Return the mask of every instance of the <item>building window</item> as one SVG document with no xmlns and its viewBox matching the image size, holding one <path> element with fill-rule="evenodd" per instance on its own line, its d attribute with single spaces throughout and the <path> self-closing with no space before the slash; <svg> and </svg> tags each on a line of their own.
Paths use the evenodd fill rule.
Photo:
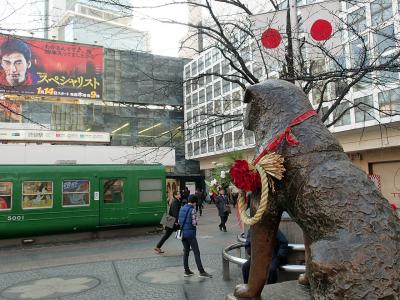
<svg viewBox="0 0 400 300">
<path fill-rule="evenodd" d="M 190 129 L 186 129 L 185 132 L 185 140 L 188 141 L 191 139 L 192 129 L 188 128 Z"/>
<path fill-rule="evenodd" d="M 188 143 L 187 145 L 187 149 L 188 157 L 194 156 L 193 155 L 193 145 L 192 143 Z"/>
<path fill-rule="evenodd" d="M 197 61 L 194 61 L 191 65 L 191 70 L 192 76 L 196 75 L 197 73 Z"/>
<path fill-rule="evenodd" d="M 214 83 L 214 98 L 219 97 L 221 94 L 221 81 L 217 81 L 219 82 Z"/>
<path fill-rule="evenodd" d="M 222 135 L 218 135 L 216 138 L 216 151 L 224 150 L 223 149 L 223 135 L 221 134 Z"/>
<path fill-rule="evenodd" d="M 192 129 L 193 137 L 193 139 L 198 139 L 199 137 L 199 133 L 200 129 L 197 125 L 196 127 Z"/>
<path fill-rule="evenodd" d="M 209 122 L 209 124 L 207 126 L 207 134 L 210 135 L 214 134 L 215 129 L 214 124 L 214 122 Z"/>
<path fill-rule="evenodd" d="M 198 89 L 198 81 L 197 79 L 193 79 L 191 80 L 192 88 L 192 92 Z"/>
<path fill-rule="evenodd" d="M 163 194 L 162 187 L 162 183 L 161 179 L 140 179 L 139 182 L 139 202 L 143 203 L 152 202 L 160 202 L 164 199 L 162 199 Z"/>
<path fill-rule="evenodd" d="M 232 146 L 232 132 L 228 132 L 230 133 L 225 133 L 224 136 L 225 149 L 229 149 L 232 148 L 233 144 Z"/>
<path fill-rule="evenodd" d="M 229 81 L 223 80 L 223 85 L 222 90 L 223 88 L 223 93 L 227 93 L 229 92 L 231 88 L 230 87 L 231 82 Z"/>
<path fill-rule="evenodd" d="M 244 130 L 245 142 L 246 145 L 253 145 L 255 144 L 255 140 L 254 133 L 252 131 Z"/>
<path fill-rule="evenodd" d="M 207 105 L 207 114 L 209 117 L 213 115 L 213 102 L 208 102 Z"/>
<path fill-rule="evenodd" d="M 231 100 L 229 96 L 227 96 L 223 98 L 223 111 L 226 112 L 231 110 Z"/>
<path fill-rule="evenodd" d="M 192 103 L 193 107 L 197 106 L 198 104 L 198 94 L 197 92 L 193 94 L 192 95 Z"/>
<path fill-rule="evenodd" d="M 206 77 L 206 84 L 210 84 L 212 81 L 212 75 L 208 75 L 204 76 Z M 211 73 L 211 69 L 209 69 L 204 73 L 209 74 Z"/>
<path fill-rule="evenodd" d="M 219 99 L 215 100 L 214 101 L 214 110 L 215 114 L 221 114 L 222 112 L 221 100 Z"/>
<path fill-rule="evenodd" d="M 400 88 L 390 90 L 381 92 L 378 94 L 378 98 L 380 114 L 381 117 L 385 117 L 392 116 L 396 114 L 400 111 Z"/>
<path fill-rule="evenodd" d="M 366 30 L 366 16 L 365 7 L 362 7 L 357 10 L 349 14 L 348 15 L 348 23 L 349 31 L 353 37 L 355 31 L 358 35 L 359 34 Z"/>
<path fill-rule="evenodd" d="M 12 182 L 0 182 L 0 211 L 9 210 L 11 210 L 12 206 L 12 186 L 13 186 Z"/>
<path fill-rule="evenodd" d="M 199 129 L 200 131 L 200 133 L 199 137 L 202 138 L 206 137 L 206 134 L 207 128 L 206 124 L 201 124 Z"/>
<path fill-rule="evenodd" d="M 200 113 L 199 116 L 200 121 L 204 121 L 206 118 L 207 117 L 206 112 L 206 106 L 204 105 L 205 106 L 201 106 L 199 110 Z"/>
<path fill-rule="evenodd" d="M 212 96 L 212 86 L 208 86 L 206 89 L 206 97 L 207 101 L 211 101 L 213 97 Z"/>
<path fill-rule="evenodd" d="M 90 184 L 89 180 L 64 180 L 62 187 L 62 207 L 69 206 L 89 206 L 90 202 Z"/>
<path fill-rule="evenodd" d="M 25 181 L 22 186 L 23 194 L 23 200 L 22 207 L 23 209 L 46 208 L 51 208 L 53 205 L 53 181 Z"/>
<path fill-rule="evenodd" d="M 355 105 L 355 122 L 363 122 L 371 120 L 375 119 L 374 118 L 373 95 L 368 95 L 370 96 L 367 96 L 355 99 L 354 103 Z"/>
<path fill-rule="evenodd" d="M 214 138 L 212 137 L 210 138 L 208 138 L 208 152 L 214 152 Z"/>
<path fill-rule="evenodd" d="M 233 109 L 241 106 L 242 102 L 241 92 L 239 91 L 237 91 L 232 94 L 232 105 Z"/>
<path fill-rule="evenodd" d="M 202 76 L 198 78 L 198 82 L 199 88 L 203 88 L 205 84 L 205 78 L 206 77 Z"/>
<path fill-rule="evenodd" d="M 396 46 L 394 30 L 394 25 L 391 25 L 377 31 L 374 35 L 375 44 L 377 53 L 376 53 L 380 63 L 384 63 L 391 59 L 394 53 L 392 53 L 396 50 Z"/>
<path fill-rule="evenodd" d="M 215 133 L 221 133 L 222 131 L 222 122 L 221 120 L 217 120 L 216 122 L 215 120 Z"/>
<path fill-rule="evenodd" d="M 213 61 L 214 63 L 220 60 L 221 56 L 220 50 L 216 48 L 215 47 L 212 51 Z"/>
<path fill-rule="evenodd" d="M 227 131 L 231 129 L 233 124 L 232 123 L 234 122 L 230 121 L 224 120 L 224 126 L 223 124 L 224 130 L 225 131 Z"/>
<path fill-rule="evenodd" d="M 392 17 L 392 0 L 376 0 L 371 3 L 371 20 L 372 26 L 375 26 L 380 24 L 388 20 Z"/>
<path fill-rule="evenodd" d="M 190 126 L 192 123 L 192 112 L 187 112 L 186 115 L 186 121 L 188 126 Z"/>
<path fill-rule="evenodd" d="M 191 93 L 191 86 L 190 81 L 187 81 L 185 84 L 185 94 L 188 95 Z"/>
<path fill-rule="evenodd" d="M 205 66 L 206 68 L 210 66 L 211 64 L 211 57 L 212 59 L 211 54 L 211 52 L 207 52 L 205 55 Z"/>
<path fill-rule="evenodd" d="M 213 71 L 214 75 L 213 76 L 213 80 L 216 80 L 220 78 L 221 73 L 220 69 L 221 65 L 219 64 L 218 64 L 213 67 Z"/>
<path fill-rule="evenodd" d="M 203 71 L 204 69 L 204 61 L 203 57 L 200 57 L 198 61 L 198 69 L 199 73 Z"/>
<path fill-rule="evenodd" d="M 202 141 L 201 139 L 201 154 L 203 154 L 207 153 L 207 142 L 204 138 Z"/>
<path fill-rule="evenodd" d="M 230 71 L 230 67 L 229 62 L 228 60 L 224 60 L 222 64 L 222 70 L 221 74 L 226 76 L 227 75 L 228 75 Z"/>
<path fill-rule="evenodd" d="M 197 142 L 194 142 L 194 155 L 199 155 L 200 153 L 199 141 L 195 141 Z"/>
<path fill-rule="evenodd" d="M 190 65 L 186 65 L 185 68 L 185 80 L 189 79 L 190 77 Z"/>
<path fill-rule="evenodd" d="M 242 146 L 243 142 L 242 139 L 243 134 L 242 130 L 238 130 L 234 132 L 234 145 L 235 147 L 239 147 Z"/>
<path fill-rule="evenodd" d="M 374 34 L 374 38 L 376 53 L 376 55 L 380 64 L 384 64 L 390 61 L 396 53 L 396 45 L 394 29 L 394 25 L 390 25 L 383 28 L 379 30 Z M 384 84 L 388 82 L 396 82 L 398 79 L 399 72 L 379 71 L 377 74 L 377 78 L 380 83 Z"/>
<path fill-rule="evenodd" d="M 321 120 L 322 120 L 322 118 L 327 112 L 329 108 L 326 106 L 322 107 L 319 111 L 318 114 Z M 329 122 L 329 116 L 324 122 L 324 124 L 328 124 Z"/>
<path fill-rule="evenodd" d="M 203 89 L 199 91 L 199 97 L 198 101 L 199 99 L 199 104 L 201 104 L 205 102 L 205 90 Z"/>
<path fill-rule="evenodd" d="M 191 96 L 190 95 L 186 97 L 186 104 L 185 102 L 186 106 L 186 109 L 191 109 Z"/>
<path fill-rule="evenodd" d="M 335 109 L 333 117 L 335 121 L 335 119 L 339 118 L 334 125 L 334 126 L 339 127 L 337 126 L 342 126 L 351 124 L 350 111 L 349 106 L 349 102 L 346 101 L 346 102 L 339 104 L 337 108 Z M 339 117 L 340 115 L 340 119 Z"/>
</svg>

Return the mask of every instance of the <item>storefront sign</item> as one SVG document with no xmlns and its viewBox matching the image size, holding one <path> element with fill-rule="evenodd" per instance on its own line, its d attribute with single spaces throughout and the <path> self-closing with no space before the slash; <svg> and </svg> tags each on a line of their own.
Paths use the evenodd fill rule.
<svg viewBox="0 0 400 300">
<path fill-rule="evenodd" d="M 105 132 L 88 132 L 66 131 L 58 131 L 36 130 L 20 130 L 4 129 L 0 129 L 0 141 L 55 141 L 78 142 L 101 142 L 106 143 L 110 142 L 110 134 Z"/>
<path fill-rule="evenodd" d="M 0 56 L 1 60 L 0 79 L 0 92 L 12 94 L 19 94 L 61 97 L 87 98 L 92 99 L 101 99 L 103 84 L 102 80 L 103 68 L 103 49 L 100 47 L 94 47 L 82 44 L 59 42 L 4 35 L 0 35 Z"/>
</svg>

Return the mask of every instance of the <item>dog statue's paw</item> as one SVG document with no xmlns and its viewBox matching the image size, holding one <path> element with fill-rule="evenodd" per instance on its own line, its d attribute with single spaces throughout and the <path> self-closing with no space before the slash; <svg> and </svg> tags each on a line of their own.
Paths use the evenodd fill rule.
<svg viewBox="0 0 400 300">
<path fill-rule="evenodd" d="M 300 274 L 298 278 L 298 283 L 302 285 L 308 285 L 310 284 L 308 276 L 307 277 L 306 273 L 302 273 L 304 274 Z"/>
<path fill-rule="evenodd" d="M 235 296 L 239 298 L 248 298 L 252 299 L 258 296 L 254 293 L 255 292 L 249 290 L 249 288 L 247 284 L 240 284 L 235 287 L 234 297 Z"/>
</svg>

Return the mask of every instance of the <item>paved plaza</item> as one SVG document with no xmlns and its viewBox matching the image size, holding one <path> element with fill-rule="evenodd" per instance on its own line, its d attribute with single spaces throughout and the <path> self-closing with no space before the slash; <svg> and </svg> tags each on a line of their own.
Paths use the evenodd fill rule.
<svg viewBox="0 0 400 300">
<path fill-rule="evenodd" d="M 153 248 L 161 236 L 161 232 L 132 237 L 122 237 L 72 242 L 63 242 L 24 246 L 0 248 L 0 299 L 161 299 L 165 300 L 194 299 L 224 299 L 227 294 L 232 292 L 235 285 L 241 281 L 241 273 L 239 267 L 231 266 L 231 281 L 222 281 L 222 261 L 221 254 L 222 248 L 236 241 L 236 236 L 240 231 L 234 213 L 227 222 L 228 232 L 224 233 L 218 230 L 219 219 L 214 205 L 208 205 L 200 219 L 198 237 L 202 260 L 206 271 L 212 274 L 213 278 L 199 278 L 193 255 L 190 255 L 190 265 L 195 274 L 191 277 L 183 277 L 182 246 L 181 242 L 172 237 L 163 245 L 164 255 L 155 254 Z"/>
</svg>

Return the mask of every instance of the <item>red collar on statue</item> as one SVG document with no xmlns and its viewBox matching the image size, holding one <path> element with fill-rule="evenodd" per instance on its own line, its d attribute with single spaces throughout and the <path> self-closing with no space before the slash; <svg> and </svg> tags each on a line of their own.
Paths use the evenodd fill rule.
<svg viewBox="0 0 400 300">
<path fill-rule="evenodd" d="M 317 115 L 317 112 L 314 110 L 310 110 L 297 117 L 291 122 L 287 128 L 273 139 L 267 146 L 258 156 L 253 162 L 253 165 L 256 165 L 263 156 L 270 152 L 275 152 L 278 148 L 283 139 L 285 138 L 288 144 L 292 146 L 295 146 L 299 144 L 299 141 L 292 135 L 291 134 L 292 127 L 299 124 L 313 116 Z"/>
</svg>

